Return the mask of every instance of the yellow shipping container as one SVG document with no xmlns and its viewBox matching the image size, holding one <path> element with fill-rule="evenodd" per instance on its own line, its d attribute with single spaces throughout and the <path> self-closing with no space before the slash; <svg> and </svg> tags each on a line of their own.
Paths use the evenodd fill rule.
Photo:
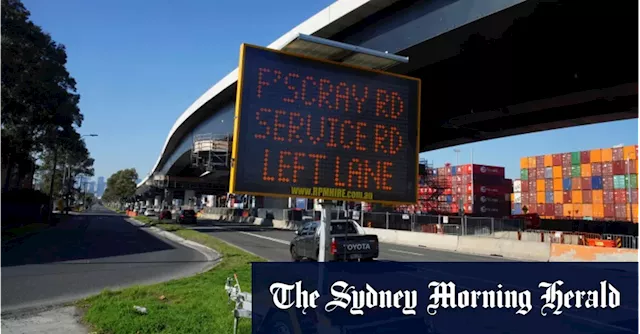
<svg viewBox="0 0 640 334">
<path fill-rule="evenodd" d="M 530 157 L 528 157 L 528 165 L 529 167 L 527 168 L 534 168 L 538 167 L 536 165 L 536 157 L 534 156 Z"/>
<path fill-rule="evenodd" d="M 635 145 L 631 145 L 629 146 L 625 146 L 623 149 L 623 158 L 624 160 L 629 159 L 633 160 L 637 159 L 636 151 L 636 147 Z"/>
<path fill-rule="evenodd" d="M 551 167 L 553 166 L 553 162 L 552 155 L 550 154 L 544 156 L 544 167 Z"/>
<path fill-rule="evenodd" d="M 591 217 L 593 216 L 592 205 L 593 204 L 582 204 L 582 216 L 587 217 Z"/>
<path fill-rule="evenodd" d="M 571 197 L 573 205 L 574 204 L 581 204 L 582 202 L 582 190 L 573 190 L 572 193 Z"/>
<path fill-rule="evenodd" d="M 536 202 L 539 204 L 545 204 L 545 193 L 543 190 L 542 192 L 538 191 L 536 197 Z"/>
<path fill-rule="evenodd" d="M 591 163 L 598 162 L 602 162 L 602 154 L 601 149 L 595 149 L 590 151 L 590 161 Z"/>
<path fill-rule="evenodd" d="M 603 190 L 592 190 L 592 203 L 595 204 L 603 204 Z M 601 209 L 604 210 L 604 209 L 605 208 Z"/>
<path fill-rule="evenodd" d="M 529 163 L 528 157 L 524 157 L 520 159 L 520 168 L 523 169 L 527 169 L 529 168 L 528 161 Z"/>
<path fill-rule="evenodd" d="M 581 164 L 581 176 L 584 177 L 590 177 L 592 176 L 591 171 L 592 173 L 591 164 L 589 163 L 584 163 L 586 164 Z"/>
<path fill-rule="evenodd" d="M 569 217 L 574 216 L 573 211 L 573 204 L 572 204 L 567 203 L 563 204 L 563 216 L 565 216 Z"/>
<path fill-rule="evenodd" d="M 554 198 L 554 203 L 559 204 L 563 204 L 563 191 L 561 190 L 559 191 L 554 191 L 554 195 L 553 200 Z"/>
<path fill-rule="evenodd" d="M 555 178 L 554 176 L 553 183 L 553 190 L 562 192 L 563 188 L 563 180 L 561 177 Z M 554 193 L 554 197 L 556 196 Z"/>
</svg>

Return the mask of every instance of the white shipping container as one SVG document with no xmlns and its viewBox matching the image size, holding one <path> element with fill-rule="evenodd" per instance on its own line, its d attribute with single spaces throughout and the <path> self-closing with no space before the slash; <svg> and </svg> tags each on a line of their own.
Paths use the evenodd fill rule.
<svg viewBox="0 0 640 334">
<path fill-rule="evenodd" d="M 522 203 L 522 196 L 521 192 L 515 192 L 514 195 L 514 203 Z"/>
<path fill-rule="evenodd" d="M 522 181 L 518 179 L 513 181 L 513 191 L 514 193 L 518 193 L 522 192 L 522 188 L 521 183 Z M 519 203 L 518 201 L 517 203 Z"/>
</svg>

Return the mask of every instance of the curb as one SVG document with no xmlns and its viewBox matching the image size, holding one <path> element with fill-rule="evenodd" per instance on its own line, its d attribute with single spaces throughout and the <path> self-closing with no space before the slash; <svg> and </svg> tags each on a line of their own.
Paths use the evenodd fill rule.
<svg viewBox="0 0 640 334">
<path fill-rule="evenodd" d="M 208 263 L 200 272 L 201 273 L 211 270 L 214 267 L 221 261 L 222 257 L 217 251 L 209 247 L 193 241 L 183 238 L 178 235 L 153 226 L 144 229 L 151 233 L 163 238 L 167 239 L 192 249 L 202 254 L 206 258 Z M 126 218 L 124 220 L 137 227 L 145 227 L 145 224 L 131 218 Z"/>
</svg>

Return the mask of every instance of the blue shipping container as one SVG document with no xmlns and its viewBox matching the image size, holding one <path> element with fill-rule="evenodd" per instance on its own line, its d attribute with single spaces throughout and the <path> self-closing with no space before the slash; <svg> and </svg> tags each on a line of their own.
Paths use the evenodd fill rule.
<svg viewBox="0 0 640 334">
<path fill-rule="evenodd" d="M 452 203 L 452 195 L 446 195 L 446 202 L 448 203 Z"/>
<path fill-rule="evenodd" d="M 603 189 L 603 180 L 602 176 L 592 176 L 592 189 L 595 190 L 599 190 Z"/>
<path fill-rule="evenodd" d="M 570 178 L 564 178 L 563 181 L 563 190 L 566 191 L 570 191 L 572 188 L 572 179 Z"/>
<path fill-rule="evenodd" d="M 520 203 L 514 203 L 513 206 L 512 210 L 512 214 L 522 214 L 522 204 Z"/>
<path fill-rule="evenodd" d="M 454 166 L 452 167 L 451 168 L 451 175 L 455 176 L 456 174 L 456 167 Z"/>
<path fill-rule="evenodd" d="M 551 167 L 546 167 L 545 170 L 545 177 L 546 179 L 550 179 L 553 178 L 553 168 Z"/>
<path fill-rule="evenodd" d="M 554 200 L 553 191 L 547 191 L 545 194 L 545 203 L 554 203 Z"/>
</svg>

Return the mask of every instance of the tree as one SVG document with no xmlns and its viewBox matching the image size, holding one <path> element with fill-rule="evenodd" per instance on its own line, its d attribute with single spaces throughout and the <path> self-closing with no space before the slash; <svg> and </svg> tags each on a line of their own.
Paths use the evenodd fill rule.
<svg viewBox="0 0 640 334">
<path fill-rule="evenodd" d="M 2 58 L 1 80 L 2 166 L 7 178 L 2 180 L 5 190 L 9 185 L 17 166 L 19 175 L 25 166 L 31 169 L 38 156 L 44 152 L 58 149 L 56 144 L 61 141 L 79 138 L 76 128 L 81 126 L 83 118 L 78 106 L 80 96 L 76 92 L 76 83 L 66 69 L 67 57 L 65 47 L 57 43 L 37 25 L 30 21 L 30 13 L 19 0 L 2 0 L 2 42 L 1 46 Z"/>
<path fill-rule="evenodd" d="M 107 185 L 101 200 L 107 202 L 117 202 L 122 203 L 135 195 L 136 186 L 136 182 L 138 175 L 135 169 L 131 168 L 118 171 L 109 177 L 107 181 Z"/>
</svg>

